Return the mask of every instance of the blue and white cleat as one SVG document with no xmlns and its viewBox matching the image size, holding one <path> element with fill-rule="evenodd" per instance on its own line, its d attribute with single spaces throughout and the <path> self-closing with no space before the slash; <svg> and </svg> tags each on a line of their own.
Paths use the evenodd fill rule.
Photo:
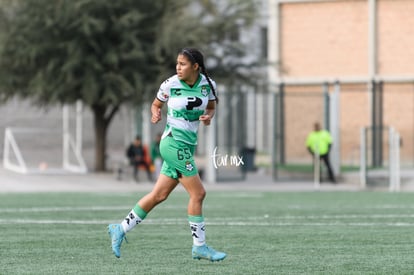
<svg viewBox="0 0 414 275">
<path fill-rule="evenodd" d="M 126 238 L 125 233 L 122 228 L 121 224 L 112 224 L 108 225 L 108 234 L 110 235 L 111 241 L 112 250 L 116 257 L 119 258 L 121 254 L 120 253 L 120 248 L 122 243 L 124 239 L 127 241 Z"/>
<path fill-rule="evenodd" d="M 212 261 L 211 262 L 224 260 L 224 259 L 227 255 L 223 252 L 216 251 L 212 248 L 207 246 L 208 245 L 198 246 L 194 246 L 193 244 L 192 251 L 192 255 L 193 259 L 204 259 Z"/>
</svg>

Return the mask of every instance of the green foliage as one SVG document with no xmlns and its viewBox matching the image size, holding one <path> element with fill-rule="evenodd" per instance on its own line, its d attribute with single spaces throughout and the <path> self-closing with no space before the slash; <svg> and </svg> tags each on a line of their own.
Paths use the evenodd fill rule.
<svg viewBox="0 0 414 275">
<path fill-rule="evenodd" d="M 9 22 L 4 48 L 0 56 L 1 92 L 7 99 L 17 94 L 23 97 L 28 97 L 41 104 L 70 103 L 80 99 L 88 105 L 119 105 L 132 99 L 139 103 L 144 97 L 144 91 L 152 91 L 157 88 L 159 82 L 173 73 L 177 53 L 183 46 L 192 46 L 201 48 L 211 60 L 215 60 L 213 70 L 220 70 L 220 75 L 226 80 L 226 74 L 231 74 L 243 64 L 225 61 L 232 60 L 239 60 L 245 53 L 239 42 L 232 35 L 237 34 L 240 29 L 250 25 L 255 17 L 255 6 L 254 1 L 231 0 L 225 1 L 212 0 L 208 1 L 134 0 L 105 1 L 83 0 L 23 0 L 19 1 L 3 0 L 3 7 L 8 7 L 9 2 L 15 2 L 15 6 L 8 18 Z M 0 20 L 6 17 L 0 15 Z"/>
<path fill-rule="evenodd" d="M 18 90 L 23 97 L 29 97 L 40 103 L 73 102 L 80 99 L 88 105 L 117 105 L 132 98 L 142 95 L 144 79 L 151 81 L 158 68 L 154 63 L 154 53 L 148 45 L 148 41 L 154 41 L 156 28 L 153 18 L 157 17 L 162 3 L 158 1 L 135 1 L 131 0 L 109 1 L 80 0 L 74 1 L 26 0 L 21 2 L 13 17 L 9 35 L 2 56 L 2 65 L 8 77 L 7 90 L 11 96 Z"/>
<path fill-rule="evenodd" d="M 205 1 L 206 9 L 210 10 L 214 19 L 208 25 L 208 32 L 211 36 L 209 45 L 205 50 L 210 59 L 210 68 L 216 81 L 230 87 L 236 82 L 250 84 L 254 83 L 257 79 L 254 75 L 257 74 L 257 69 L 263 65 L 258 57 L 252 61 L 243 60 L 247 53 L 246 44 L 240 42 L 243 40 L 243 31 L 248 30 L 257 17 L 257 10 L 256 1 L 231 0 L 222 2 L 223 1 Z"/>
<path fill-rule="evenodd" d="M 207 67 L 216 81 L 224 85 L 230 86 L 234 81 L 245 82 L 251 81 L 252 72 L 260 65 L 258 60 L 253 63 L 247 63 L 241 59 L 247 54 L 245 46 L 240 40 L 241 31 L 249 28 L 257 17 L 257 8 L 255 0 L 229 0 L 225 1 L 215 0 L 199 0 L 197 3 L 199 8 L 191 10 L 190 14 L 186 13 L 185 7 L 194 2 L 183 0 L 170 3 L 161 24 L 160 35 L 156 44 L 157 54 L 164 70 L 161 74 L 164 77 L 169 74 L 174 70 L 176 55 L 177 51 L 184 46 L 193 46 L 202 50 L 207 58 Z M 176 37 L 185 37 L 186 41 L 184 44 Z M 170 19 L 173 14 L 179 15 L 172 22 Z"/>
</svg>

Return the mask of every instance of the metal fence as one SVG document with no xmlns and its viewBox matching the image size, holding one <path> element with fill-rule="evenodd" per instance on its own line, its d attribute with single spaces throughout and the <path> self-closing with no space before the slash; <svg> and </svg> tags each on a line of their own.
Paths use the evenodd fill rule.
<svg viewBox="0 0 414 275">
<path fill-rule="evenodd" d="M 366 83 L 342 83 L 336 82 L 307 85 L 279 84 L 274 91 L 274 109 L 273 118 L 275 122 L 273 138 L 273 176 L 275 180 L 311 180 L 313 176 L 312 161 L 305 147 L 306 136 L 312 129 L 313 122 L 317 121 L 323 125 L 325 129 L 338 134 L 334 139 L 333 147 L 336 151 L 331 156 L 334 162 L 338 157 L 338 174 L 351 170 L 357 170 L 360 165 L 360 128 L 370 127 L 367 162 L 368 168 L 388 169 L 389 161 L 388 138 L 383 133 L 383 128 L 392 127 L 400 133 L 401 139 L 400 144 L 401 167 L 412 168 L 414 163 L 414 82 L 406 83 L 373 81 Z"/>
</svg>

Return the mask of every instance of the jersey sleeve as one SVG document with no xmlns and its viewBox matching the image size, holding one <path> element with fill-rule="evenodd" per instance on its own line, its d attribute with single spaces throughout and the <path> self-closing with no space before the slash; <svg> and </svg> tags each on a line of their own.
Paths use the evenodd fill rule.
<svg viewBox="0 0 414 275">
<path fill-rule="evenodd" d="M 212 91 L 211 91 L 209 95 L 209 101 L 216 100 L 216 96 L 214 95 Z M 215 81 L 210 78 L 212 84 L 215 92 L 217 95 L 217 86 Z"/>
<path fill-rule="evenodd" d="M 170 79 L 167 79 L 161 84 L 159 89 L 157 93 L 157 99 L 163 102 L 169 101 L 168 100 L 170 96 Z"/>
</svg>

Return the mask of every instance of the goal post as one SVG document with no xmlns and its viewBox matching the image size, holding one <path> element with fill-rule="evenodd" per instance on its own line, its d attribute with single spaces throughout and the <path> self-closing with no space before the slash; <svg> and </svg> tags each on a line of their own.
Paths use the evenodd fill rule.
<svg viewBox="0 0 414 275">
<path fill-rule="evenodd" d="M 5 130 L 4 143 L 4 147 L 3 164 L 4 168 L 8 169 L 15 172 L 22 173 L 27 173 L 28 169 L 26 164 L 15 139 L 11 128 L 6 128 Z M 14 154 L 15 161 L 13 162 L 12 160 Z"/>
<path fill-rule="evenodd" d="M 313 167 L 314 169 L 314 187 L 315 189 L 319 189 L 320 188 L 321 170 L 320 160 L 319 149 L 317 148 L 314 153 Z"/>
<path fill-rule="evenodd" d="M 87 167 L 82 154 L 82 104 L 80 101 L 76 103 L 74 125 L 75 132 L 71 131 L 70 122 L 71 108 L 67 105 L 63 105 L 62 114 L 62 129 L 51 127 L 46 128 L 44 127 L 6 127 L 4 137 L 4 147 L 3 164 L 4 168 L 18 173 L 27 174 L 46 174 L 65 173 L 69 172 L 76 173 L 87 173 Z"/>
<path fill-rule="evenodd" d="M 366 142 L 367 136 L 367 127 L 362 127 L 360 133 L 360 184 L 361 188 L 366 188 L 367 180 L 367 146 Z"/>
<path fill-rule="evenodd" d="M 70 121 L 70 111 L 68 105 L 64 105 L 62 113 L 63 125 L 63 157 L 62 163 L 63 169 L 73 172 L 78 173 L 87 173 L 87 167 L 84 160 L 82 156 L 82 117 L 83 107 L 81 101 L 77 101 L 75 109 L 75 139 L 71 136 L 69 123 Z M 71 153 L 73 154 L 76 162 L 76 164 L 71 163 Z"/>
<path fill-rule="evenodd" d="M 382 174 L 386 173 L 385 174 L 388 179 L 389 191 L 400 191 L 401 184 L 400 149 L 400 134 L 392 127 L 383 127 L 388 133 L 388 169 L 382 169 Z M 360 134 L 360 184 L 361 188 L 366 188 L 368 181 L 370 177 L 374 177 L 373 175 L 369 176 L 368 169 L 369 166 L 368 161 L 368 132 L 373 129 L 370 127 L 362 127 Z"/>
<path fill-rule="evenodd" d="M 396 192 L 400 191 L 401 180 L 400 171 L 400 135 L 394 128 L 390 128 L 389 134 L 390 154 L 389 152 L 390 165 L 389 163 L 390 172 L 389 170 L 390 176 L 390 182 L 389 191 L 396 191 Z"/>
</svg>

